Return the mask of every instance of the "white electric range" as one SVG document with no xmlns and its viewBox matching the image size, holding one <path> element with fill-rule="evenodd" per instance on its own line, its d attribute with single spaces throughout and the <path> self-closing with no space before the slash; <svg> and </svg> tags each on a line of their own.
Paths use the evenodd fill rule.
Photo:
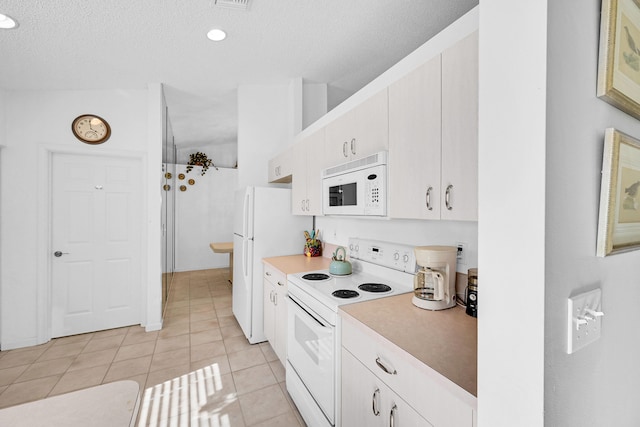
<svg viewBox="0 0 640 427">
<path fill-rule="evenodd" d="M 413 291 L 413 280 L 416 268 L 413 246 L 350 237 L 348 251 L 353 273 L 347 276 L 333 276 L 326 270 L 295 274 L 288 277 L 288 325 L 286 381 L 288 391 L 309 427 L 324 426 L 340 427 L 340 325 L 338 309 L 341 305 L 365 301 Z"/>
</svg>

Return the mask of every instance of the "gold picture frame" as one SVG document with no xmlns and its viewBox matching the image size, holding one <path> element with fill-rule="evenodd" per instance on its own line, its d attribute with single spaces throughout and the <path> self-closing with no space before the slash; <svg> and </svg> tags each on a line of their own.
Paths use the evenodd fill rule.
<svg viewBox="0 0 640 427">
<path fill-rule="evenodd" d="M 597 256 L 601 257 L 633 250 L 640 249 L 640 140 L 618 131 L 613 128 L 607 128 L 605 134 L 601 187 L 597 242 Z"/>
<path fill-rule="evenodd" d="M 640 120 L 640 0 L 603 0 L 602 4 L 598 71 L 597 96 L 603 100 L 634 117 Z"/>
</svg>

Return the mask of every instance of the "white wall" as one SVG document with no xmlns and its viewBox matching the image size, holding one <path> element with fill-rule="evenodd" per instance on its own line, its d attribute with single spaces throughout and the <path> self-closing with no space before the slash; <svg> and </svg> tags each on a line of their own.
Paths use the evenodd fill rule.
<svg viewBox="0 0 640 427">
<path fill-rule="evenodd" d="M 147 125 L 148 101 L 146 90 L 95 91 L 6 91 L 6 139 L 0 162 L 0 191 L 2 198 L 0 209 L 0 252 L 2 256 L 0 264 L 2 349 L 38 344 L 47 340 L 49 332 L 41 327 L 48 322 L 46 287 L 41 286 L 48 281 L 47 260 L 51 250 L 47 232 L 47 190 L 41 188 L 41 182 L 47 183 L 47 164 L 40 161 L 46 149 L 77 150 L 83 153 L 130 153 L 143 159 L 146 169 L 145 180 L 160 174 L 161 137 L 157 143 L 157 149 L 150 144 Z M 82 144 L 71 134 L 71 121 L 79 115 L 88 112 L 95 113 L 108 120 L 112 128 L 112 136 L 107 143 L 97 146 Z M 147 240 L 144 249 L 146 278 L 155 278 L 160 290 L 160 266 L 159 241 L 154 252 L 149 249 L 152 233 L 145 229 L 144 235 Z M 145 183 L 155 189 L 145 201 L 148 229 L 159 230 L 160 204 L 160 187 L 157 182 Z M 157 170 L 147 164 L 157 158 Z M 146 289 L 146 281 L 142 285 L 141 290 Z M 157 271 L 151 271 L 155 264 Z M 154 310 L 149 305 L 146 310 Z"/>
<path fill-rule="evenodd" d="M 5 142 L 5 91 L 0 87 L 0 170 L 2 165 L 1 161 L 2 153 Z M 0 347 L 2 342 L 2 308 L 0 304 Z M 2 205 L 2 178 L 0 172 L 0 208 Z M 3 294 L 2 287 L 0 282 L 0 302 L 3 298 Z M 0 241 L 3 238 L 2 233 L 2 229 L 0 226 Z M 0 262 L 0 281 L 2 277 L 1 272 L 2 267 Z M 0 247 L 0 259 L 2 258 L 1 245 Z"/>
<path fill-rule="evenodd" d="M 545 184 L 546 56 L 547 42 L 546 37 L 547 1 L 482 0 L 480 8 L 479 63 L 479 260 L 478 369 L 478 426 L 485 427 L 544 426 L 544 321 L 545 265 Z M 590 41 L 583 41 L 576 49 L 588 48 Z M 565 426 L 550 422 L 549 426 Z"/>
<path fill-rule="evenodd" d="M 268 160 L 274 157 L 290 143 L 290 124 L 289 107 L 290 97 L 288 84 L 280 85 L 243 85 L 238 88 L 238 188 L 243 188 L 250 185 L 265 186 L 268 181 Z"/>
<path fill-rule="evenodd" d="M 327 88 L 325 84 L 304 83 L 302 78 L 293 78 L 287 84 L 257 85 L 241 85 L 238 90 L 238 188 L 243 188 L 249 185 L 266 186 L 268 181 L 268 161 L 293 143 L 294 137 L 306 126 L 315 121 L 327 111 Z"/>
<path fill-rule="evenodd" d="M 229 254 L 215 254 L 208 245 L 213 242 L 233 242 L 234 193 L 237 186 L 238 170 L 221 168 L 217 170 L 210 167 L 203 177 L 200 167 L 194 167 L 190 173 L 186 173 L 185 165 L 176 165 L 174 178 L 181 173 L 185 173 L 185 180 L 174 179 L 171 191 L 176 191 L 176 271 L 200 270 L 214 268 L 227 267 L 229 263 Z M 178 188 L 183 184 L 188 188 L 183 192 Z M 194 179 L 195 185 L 188 185 L 188 179 Z"/>
<path fill-rule="evenodd" d="M 596 97 L 596 89 L 600 11 L 600 0 L 549 1 L 547 119 L 547 171 L 545 341 L 545 426 L 640 426 L 640 413 L 635 405 L 640 401 L 640 370 L 638 366 L 640 347 L 636 325 L 640 323 L 640 311 L 636 308 L 640 293 L 640 251 L 600 258 L 595 257 L 603 146 L 604 128 L 613 127 L 640 139 L 640 122 Z M 596 288 L 602 288 L 604 318 L 600 340 L 571 355 L 566 354 L 566 299 L 574 292 Z"/>
<path fill-rule="evenodd" d="M 448 245 L 455 246 L 458 242 L 467 243 L 466 264 L 457 266 L 457 271 L 466 274 L 468 269 L 477 267 L 478 252 L 477 251 L 478 222 L 444 221 L 395 220 L 368 218 L 326 217 L 316 217 L 316 228 L 320 230 L 322 241 L 332 244 L 346 246 L 350 237 L 366 238 L 417 246 L 428 245 Z"/>
<path fill-rule="evenodd" d="M 158 83 L 150 83 L 146 92 L 147 122 L 147 132 L 145 148 L 146 170 L 146 204 L 147 226 L 145 231 L 147 260 L 146 265 L 147 281 L 143 285 L 146 298 L 142 298 L 143 309 L 146 313 L 142 315 L 141 322 L 147 331 L 159 330 L 162 326 L 162 258 L 163 254 L 161 230 L 162 224 L 162 186 L 163 182 L 162 159 L 162 153 L 166 136 L 165 131 L 169 124 L 166 115 L 166 104 L 162 84 Z M 135 125 L 136 116 L 131 114 L 129 126 Z M 140 126 L 139 119 L 136 126 Z"/>
</svg>

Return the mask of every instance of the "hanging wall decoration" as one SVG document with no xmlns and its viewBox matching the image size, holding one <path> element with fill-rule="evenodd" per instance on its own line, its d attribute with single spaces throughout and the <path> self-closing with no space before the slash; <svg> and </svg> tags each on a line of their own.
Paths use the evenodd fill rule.
<svg viewBox="0 0 640 427">
<path fill-rule="evenodd" d="M 640 140 L 634 138 L 609 127 L 605 132 L 605 137 L 602 172 L 599 216 L 597 242 L 597 256 L 602 257 L 617 253 L 640 249 Z"/>
<path fill-rule="evenodd" d="M 597 92 L 597 96 L 635 118 L 640 119 L 640 0 L 602 0 Z"/>
</svg>

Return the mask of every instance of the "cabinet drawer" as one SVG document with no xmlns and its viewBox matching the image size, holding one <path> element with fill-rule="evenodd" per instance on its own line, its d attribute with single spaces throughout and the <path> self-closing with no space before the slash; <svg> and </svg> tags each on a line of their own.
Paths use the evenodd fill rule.
<svg viewBox="0 0 640 427">
<path fill-rule="evenodd" d="M 473 426 L 473 408 L 466 402 L 456 396 L 455 389 L 459 389 L 462 394 L 467 393 L 450 381 L 361 323 L 343 314 L 341 318 L 342 322 L 342 346 L 350 352 L 380 380 L 401 397 L 423 417 L 432 424 L 436 426 L 469 427 Z"/>
<path fill-rule="evenodd" d="M 277 286 L 286 288 L 287 284 L 286 274 L 269 264 L 265 262 L 264 265 L 264 279 L 268 281 Z"/>
</svg>

